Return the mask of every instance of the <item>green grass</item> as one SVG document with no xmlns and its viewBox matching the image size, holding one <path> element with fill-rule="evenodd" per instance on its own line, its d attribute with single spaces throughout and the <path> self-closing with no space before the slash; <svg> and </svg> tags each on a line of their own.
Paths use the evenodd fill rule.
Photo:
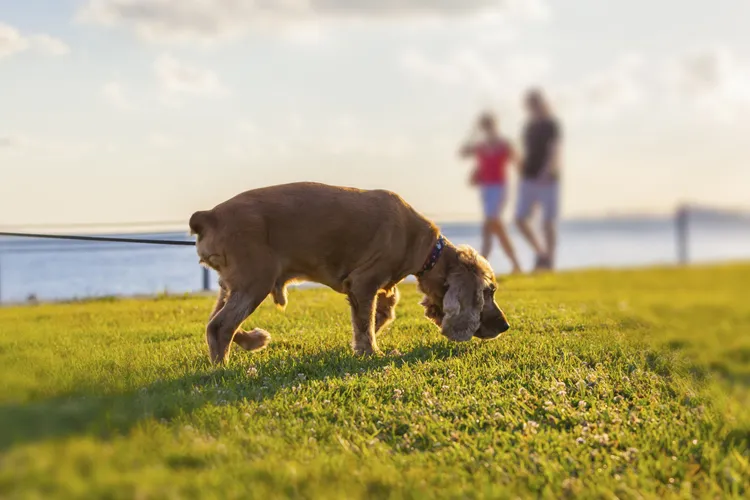
<svg viewBox="0 0 750 500">
<path fill-rule="evenodd" d="M 292 292 L 286 314 L 266 302 L 249 323 L 270 330 L 275 340 L 265 352 L 249 354 L 235 350 L 227 368 L 210 368 L 202 333 L 212 300 L 198 297 L 116 300 L 0 309 L 0 498 L 88 497 L 93 498 L 426 498 L 605 497 L 634 498 L 681 497 L 719 498 L 748 496 L 750 477 L 750 264 L 692 269 L 578 273 L 515 278 L 502 282 L 497 297 L 514 328 L 495 342 L 450 343 L 423 318 L 415 288 L 404 285 L 398 320 L 379 341 L 387 356 L 360 360 L 351 356 L 348 308 L 343 297 L 324 290 Z"/>
</svg>

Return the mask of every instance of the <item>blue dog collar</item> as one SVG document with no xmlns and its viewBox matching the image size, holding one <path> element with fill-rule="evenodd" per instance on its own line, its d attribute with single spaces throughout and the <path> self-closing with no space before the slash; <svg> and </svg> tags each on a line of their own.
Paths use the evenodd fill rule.
<svg viewBox="0 0 750 500">
<path fill-rule="evenodd" d="M 447 241 L 441 233 L 438 238 L 430 254 L 422 268 L 419 272 L 415 274 L 418 278 L 423 276 L 426 273 L 433 269 L 436 265 L 444 249 L 447 245 Z"/>
</svg>

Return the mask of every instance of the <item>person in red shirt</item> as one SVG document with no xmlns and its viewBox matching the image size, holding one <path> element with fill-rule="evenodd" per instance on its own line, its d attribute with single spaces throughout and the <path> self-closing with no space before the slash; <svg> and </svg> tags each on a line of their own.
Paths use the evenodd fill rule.
<svg viewBox="0 0 750 500">
<path fill-rule="evenodd" d="M 507 181 L 508 163 L 515 161 L 516 156 L 510 143 L 499 134 L 494 116 L 489 113 L 485 113 L 480 116 L 476 128 L 481 132 L 483 137 L 478 141 L 470 141 L 463 145 L 460 151 L 460 156 L 464 158 L 475 158 L 476 166 L 472 176 L 472 184 L 478 186 L 481 194 L 484 216 L 484 222 L 482 234 L 482 255 L 486 258 L 491 253 L 493 235 L 497 237 L 504 251 L 511 262 L 514 274 L 520 272 L 520 267 L 513 246 L 501 217 L 507 196 Z"/>
</svg>

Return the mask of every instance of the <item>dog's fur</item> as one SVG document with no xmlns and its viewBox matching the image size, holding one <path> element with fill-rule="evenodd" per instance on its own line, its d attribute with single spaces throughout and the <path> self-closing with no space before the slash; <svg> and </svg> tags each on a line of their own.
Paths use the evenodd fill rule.
<svg viewBox="0 0 750 500">
<path fill-rule="evenodd" d="M 395 318 L 395 308 L 400 297 L 396 285 L 409 275 L 419 273 L 435 245 L 439 235 L 439 229 L 394 193 L 381 190 L 368 191 L 313 183 L 295 183 L 247 191 L 207 211 L 196 212 L 189 221 L 191 232 L 197 236 L 197 250 L 201 263 L 219 272 L 221 289 L 205 333 L 213 363 L 222 363 L 227 360 L 232 342 L 249 351 L 263 349 L 271 337 L 259 328 L 249 332 L 237 330 L 270 293 L 278 306 L 285 307 L 287 300 L 286 285 L 296 279 L 321 283 L 347 296 L 351 307 L 354 353 L 372 354 L 377 352 L 376 334 Z M 455 341 L 468 341 L 474 336 L 485 339 L 494 338 L 508 329 L 507 319 L 494 301 L 495 279 L 489 264 L 472 249 L 447 243 L 435 267 L 418 278 L 427 317 L 441 327 L 443 335 Z"/>
</svg>

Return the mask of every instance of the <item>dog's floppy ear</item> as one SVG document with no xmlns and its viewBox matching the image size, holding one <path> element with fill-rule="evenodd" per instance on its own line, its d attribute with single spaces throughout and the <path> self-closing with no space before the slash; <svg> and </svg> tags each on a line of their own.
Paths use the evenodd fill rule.
<svg viewBox="0 0 750 500">
<path fill-rule="evenodd" d="M 438 304 L 434 303 L 426 294 L 420 304 L 424 307 L 425 311 L 425 317 L 429 319 L 438 326 L 441 326 L 443 321 L 444 315 L 442 307 Z"/>
<path fill-rule="evenodd" d="M 484 304 L 483 294 L 476 275 L 471 270 L 468 266 L 461 265 L 448 276 L 446 282 L 448 288 L 444 298 L 443 305 L 442 334 L 449 339 L 461 342 L 470 340 L 480 327 L 480 317 Z"/>
</svg>

